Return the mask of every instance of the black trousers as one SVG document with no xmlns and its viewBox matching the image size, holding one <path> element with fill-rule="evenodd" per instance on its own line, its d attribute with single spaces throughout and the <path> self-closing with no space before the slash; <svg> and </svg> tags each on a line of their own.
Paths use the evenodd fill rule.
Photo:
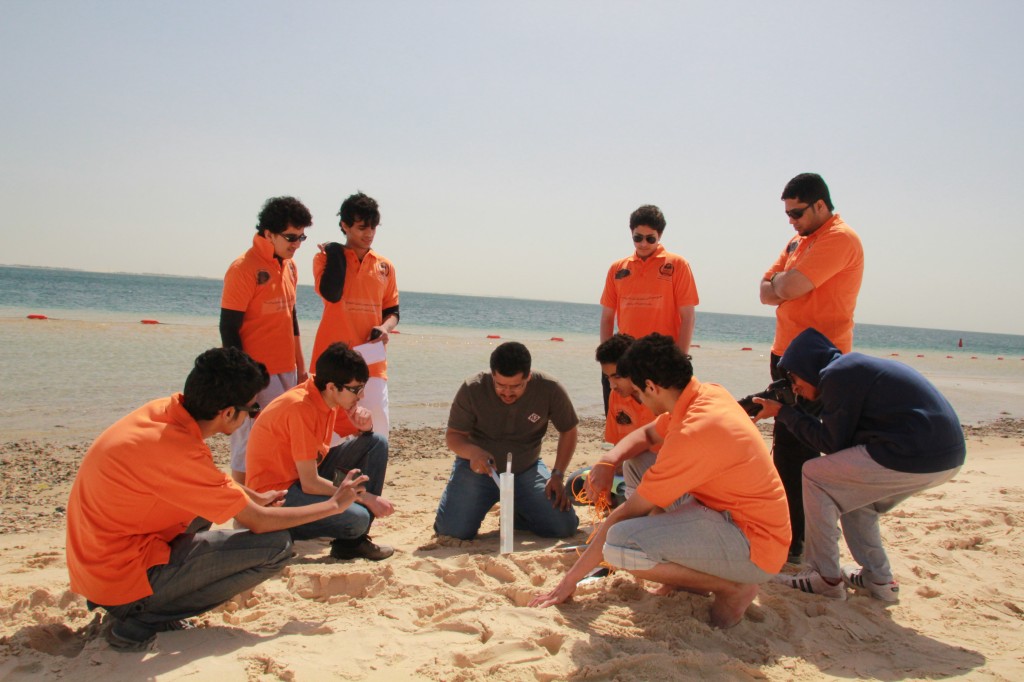
<svg viewBox="0 0 1024 682">
<path fill-rule="evenodd" d="M 781 479 L 787 496 L 792 533 L 790 555 L 799 555 L 803 553 L 805 521 L 802 494 L 802 468 L 805 462 L 820 456 L 818 451 L 804 444 L 778 420 L 774 421 L 772 459 Z M 771 353 L 770 362 L 770 373 L 773 381 L 783 377 L 785 373 L 778 368 L 779 356 Z M 820 404 L 798 398 L 799 406 L 803 411 L 813 414 L 820 412 Z"/>
</svg>

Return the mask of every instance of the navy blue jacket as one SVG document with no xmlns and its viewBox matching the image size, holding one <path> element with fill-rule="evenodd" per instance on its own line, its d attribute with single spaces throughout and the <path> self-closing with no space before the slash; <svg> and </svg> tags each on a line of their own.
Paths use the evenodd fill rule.
<svg viewBox="0 0 1024 682">
<path fill-rule="evenodd" d="M 911 473 L 932 473 L 949 470 L 962 465 L 967 453 L 962 429 L 955 411 L 943 395 L 919 372 L 899 362 L 855 353 L 843 354 L 823 335 L 815 329 L 807 329 L 793 340 L 780 360 L 779 366 L 818 388 L 822 408 L 818 419 L 793 406 L 783 406 L 777 416 L 800 440 L 826 454 L 863 444 L 874 461 L 889 469 Z"/>
</svg>

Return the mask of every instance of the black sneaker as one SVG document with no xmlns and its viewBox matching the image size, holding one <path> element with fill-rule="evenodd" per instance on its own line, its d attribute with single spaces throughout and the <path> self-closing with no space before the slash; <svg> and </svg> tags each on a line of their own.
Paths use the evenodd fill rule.
<svg viewBox="0 0 1024 682">
<path fill-rule="evenodd" d="M 330 556 L 337 559 L 346 560 L 363 558 L 372 561 L 379 561 L 387 558 L 395 554 L 392 546 L 375 544 L 367 534 L 361 538 L 357 544 L 341 544 L 345 541 L 337 540 L 332 541 Z"/>
</svg>

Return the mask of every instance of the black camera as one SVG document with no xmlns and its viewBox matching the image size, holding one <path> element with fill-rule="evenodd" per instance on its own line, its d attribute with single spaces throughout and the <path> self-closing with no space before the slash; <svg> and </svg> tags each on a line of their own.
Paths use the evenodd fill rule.
<svg viewBox="0 0 1024 682">
<path fill-rule="evenodd" d="M 753 418 L 762 410 L 763 406 L 754 402 L 753 398 L 761 398 L 770 400 L 787 405 L 794 405 L 796 401 L 796 397 L 792 389 L 791 382 L 786 378 L 781 378 L 774 381 L 763 391 L 746 396 L 738 401 L 741 407 Z"/>
</svg>

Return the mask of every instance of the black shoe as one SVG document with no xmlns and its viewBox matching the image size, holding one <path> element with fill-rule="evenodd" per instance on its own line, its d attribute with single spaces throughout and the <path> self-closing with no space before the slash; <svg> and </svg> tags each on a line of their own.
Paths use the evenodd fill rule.
<svg viewBox="0 0 1024 682">
<path fill-rule="evenodd" d="M 136 652 L 148 650 L 157 637 L 154 631 L 130 626 L 123 621 L 114 620 L 111 627 L 105 632 L 105 638 L 112 649 L 122 652 Z"/>
<path fill-rule="evenodd" d="M 386 545 L 378 545 L 372 542 L 371 538 L 367 535 L 359 539 L 358 544 L 341 544 L 346 541 L 336 540 L 332 541 L 330 556 L 337 559 L 348 560 L 361 558 L 373 561 L 379 561 L 394 555 L 393 547 Z"/>
</svg>

